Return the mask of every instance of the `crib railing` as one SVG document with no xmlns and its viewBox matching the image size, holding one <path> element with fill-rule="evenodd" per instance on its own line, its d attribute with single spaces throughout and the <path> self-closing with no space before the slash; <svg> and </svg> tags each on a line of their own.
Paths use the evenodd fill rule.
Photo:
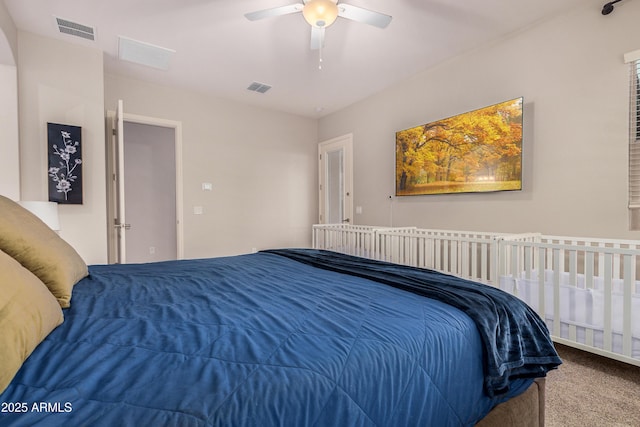
<svg viewBox="0 0 640 427">
<path fill-rule="evenodd" d="M 498 287 L 521 298 L 541 315 L 547 324 L 555 341 L 625 362 L 640 366 L 640 241 L 552 236 L 535 233 L 516 234 L 427 229 L 412 227 L 400 228 L 331 224 L 313 226 L 313 247 L 423 268 L 427 268 Z"/>
<path fill-rule="evenodd" d="M 520 241 L 529 241 L 539 239 L 540 233 L 515 234 L 435 229 L 422 229 L 415 227 L 385 227 L 343 224 L 317 224 L 312 227 L 312 248 L 323 249 L 359 256 L 423 268 L 427 268 L 492 285 L 498 287 L 498 274 L 500 261 L 498 248 L 501 240 L 507 238 Z"/>
<path fill-rule="evenodd" d="M 495 283 L 497 278 L 498 259 L 497 255 L 499 240 L 503 234 L 499 233 L 427 229 L 416 229 L 403 230 L 393 229 L 378 230 L 374 237 L 375 241 L 375 252 L 381 260 L 423 268 L 427 268 L 488 284 Z"/>
<path fill-rule="evenodd" d="M 500 246 L 500 288 L 518 296 L 534 308 L 547 323 L 555 341 L 640 366 L 640 285 L 637 280 L 637 269 L 640 258 L 640 242 L 615 240 L 562 237 L 541 235 L 534 241 L 519 241 L 508 237 L 502 240 Z"/>
<path fill-rule="evenodd" d="M 536 241 L 553 245 L 565 245 L 578 248 L 583 247 L 600 248 L 604 251 L 596 250 L 592 251 L 596 256 L 597 261 L 593 266 L 596 275 L 600 275 L 600 271 L 604 271 L 605 256 L 597 256 L 597 254 L 604 253 L 607 248 L 614 249 L 627 249 L 633 252 L 640 250 L 640 241 L 616 239 L 588 238 L 583 238 L 563 236 L 539 235 Z M 583 255 L 583 251 L 564 250 L 560 251 L 559 265 L 561 269 L 577 270 L 580 266 L 590 264 L 584 263 L 580 257 Z M 623 275 L 623 257 L 619 254 L 612 254 L 612 270 L 613 278 L 620 279 Z M 636 277 L 640 277 L 639 271 L 636 271 Z M 584 273 L 582 270 L 577 273 Z M 566 266 L 564 264 L 572 264 Z"/>
<path fill-rule="evenodd" d="M 365 257 L 371 257 L 373 253 L 373 239 L 375 227 L 361 225 L 339 224 L 318 224 L 312 226 L 312 247 L 316 249 L 324 249 L 347 254 Z"/>
<path fill-rule="evenodd" d="M 375 248 L 375 236 L 378 231 L 386 229 L 383 227 L 361 225 L 339 224 L 317 224 L 312 226 L 312 247 L 316 249 L 323 249 L 358 256 L 375 259 L 379 258 Z M 415 229 L 415 227 L 401 227 L 396 230 L 408 230 Z"/>
</svg>

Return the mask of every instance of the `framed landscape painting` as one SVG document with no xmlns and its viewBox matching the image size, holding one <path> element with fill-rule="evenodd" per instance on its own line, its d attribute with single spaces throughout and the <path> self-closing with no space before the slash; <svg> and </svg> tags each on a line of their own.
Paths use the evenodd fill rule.
<svg viewBox="0 0 640 427">
<path fill-rule="evenodd" d="M 522 189 L 522 132 L 523 98 L 520 97 L 459 115 L 396 132 L 396 165 L 395 169 L 396 195 L 401 196 L 505 191 Z"/>
</svg>

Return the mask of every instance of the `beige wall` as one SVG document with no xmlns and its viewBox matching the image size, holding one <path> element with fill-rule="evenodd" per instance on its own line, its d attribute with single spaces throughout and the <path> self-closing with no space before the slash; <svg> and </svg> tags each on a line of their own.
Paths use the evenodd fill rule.
<svg viewBox="0 0 640 427">
<path fill-rule="evenodd" d="M 17 54 L 17 30 L 13 20 L 9 14 L 4 2 L 0 1 L 0 64 L 11 65 L 15 65 Z"/>
<path fill-rule="evenodd" d="M 18 104 L 17 85 L 17 71 L 15 65 L 8 65 L 0 64 L 0 104 L 0 153 L 0 194 L 17 201 L 20 197 L 19 160 Z"/>
<path fill-rule="evenodd" d="M 107 109 L 114 110 L 118 99 L 122 99 L 126 113 L 182 122 L 183 138 L 184 252 L 186 258 L 217 256 L 250 252 L 254 248 L 259 249 L 288 246 L 310 246 L 311 224 L 317 221 L 317 124 L 315 120 L 243 105 L 204 95 L 156 85 L 119 76 L 105 75 L 105 104 Z M 202 191 L 204 182 L 213 184 L 213 191 Z M 194 215 L 194 206 L 203 207 L 203 215 Z"/>
<path fill-rule="evenodd" d="M 48 200 L 47 149 L 46 140 L 47 122 L 63 123 L 82 127 L 82 141 L 84 201 L 83 205 L 59 205 L 61 236 L 75 248 L 88 264 L 105 263 L 107 259 L 106 226 L 106 196 L 105 177 L 103 60 L 102 51 L 19 31 L 18 36 L 18 91 L 19 103 L 21 199 L 26 200 Z"/>
<path fill-rule="evenodd" d="M 18 119 L 17 82 L 16 56 L 17 46 L 17 30 L 3 2 L 0 2 L 0 95 L 0 130 L 0 153 L 0 194 L 15 200 L 20 199 L 19 162 L 19 142 Z"/>
<path fill-rule="evenodd" d="M 624 53 L 640 48 L 639 2 L 627 2 L 608 16 L 602 16 L 598 7 L 585 7 L 559 16 L 500 41 L 468 53 L 419 74 L 415 77 L 319 121 L 319 139 L 323 141 L 352 131 L 354 140 L 354 203 L 363 209 L 355 218 L 357 224 L 388 225 L 413 225 L 432 228 L 514 232 L 538 231 L 542 233 L 640 239 L 640 234 L 628 231 L 627 205 L 628 69 L 622 58 Z M 467 194 L 390 198 L 394 191 L 394 138 L 397 131 L 488 105 L 523 95 L 525 102 L 524 178 L 522 191 L 485 194 Z"/>
</svg>

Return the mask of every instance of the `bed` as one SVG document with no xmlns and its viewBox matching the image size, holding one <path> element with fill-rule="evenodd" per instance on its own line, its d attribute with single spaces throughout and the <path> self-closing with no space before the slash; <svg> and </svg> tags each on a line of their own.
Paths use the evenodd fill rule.
<svg viewBox="0 0 640 427">
<path fill-rule="evenodd" d="M 328 425 L 432 425 L 445 426 L 500 425 L 524 412 L 530 415 L 520 425 L 542 425 L 541 378 L 560 363 L 544 323 L 525 303 L 499 290 L 441 273 L 321 250 L 305 249 L 280 249 L 230 257 L 124 265 L 75 266 L 70 285 L 46 294 L 52 285 L 29 270 L 46 261 L 52 269 L 60 268 L 59 248 L 45 260 L 25 261 L 19 250 L 6 255 L 9 230 L 0 226 L 1 295 L 20 280 L 28 291 L 0 304 L 0 355 L 20 344 L 24 358 L 4 386 L 0 381 L 0 425 L 32 426 L 75 425 L 107 426 Z M 37 337 L 27 345 L 15 338 L 6 345 L 10 327 L 22 328 L 20 337 L 26 337 L 25 322 L 7 322 L 6 309 L 16 306 L 21 297 L 21 311 L 29 311 Z"/>
</svg>

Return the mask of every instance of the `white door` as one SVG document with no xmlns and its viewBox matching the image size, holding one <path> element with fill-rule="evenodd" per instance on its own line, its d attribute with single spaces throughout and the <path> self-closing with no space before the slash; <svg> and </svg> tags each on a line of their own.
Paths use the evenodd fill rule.
<svg viewBox="0 0 640 427">
<path fill-rule="evenodd" d="M 114 123 L 115 127 L 114 141 L 113 146 L 116 172 L 114 176 L 115 184 L 115 210 L 114 227 L 116 231 L 116 258 L 115 262 L 122 264 L 126 263 L 126 232 L 130 225 L 126 223 L 125 197 L 124 162 L 124 136 L 123 101 L 119 99 L 116 111 Z"/>
<path fill-rule="evenodd" d="M 352 134 L 342 136 L 326 141 L 319 144 L 319 219 L 320 223 L 328 224 L 353 223 L 353 188 L 352 143 Z"/>
<path fill-rule="evenodd" d="M 124 125 L 125 136 L 124 151 L 125 165 L 124 170 L 126 223 L 132 226 L 126 229 L 126 259 L 128 263 L 139 263 L 172 260 L 177 259 L 176 210 L 176 190 L 175 129 L 167 127 L 131 122 L 125 118 Z"/>
<path fill-rule="evenodd" d="M 110 174 L 109 199 L 109 223 L 113 225 L 109 235 L 109 263 L 144 262 L 183 258 L 182 194 L 181 123 L 177 122 L 134 115 L 124 113 L 122 101 L 118 101 L 117 111 L 107 113 L 112 125 L 107 168 Z M 125 133 L 125 121 L 128 126 L 133 123 L 158 128 L 169 128 L 174 136 L 175 154 L 173 158 L 175 172 L 165 175 L 172 175 L 176 178 L 169 182 L 154 195 L 150 194 L 146 201 L 131 197 L 132 189 L 140 187 L 136 176 L 131 184 L 127 185 L 127 176 L 131 177 L 136 168 L 145 167 L 141 162 L 127 162 L 127 151 Z M 149 232 L 145 227 L 151 224 L 160 224 L 159 216 L 171 216 L 170 224 L 165 223 L 157 233 Z M 155 208 L 149 201 L 162 199 L 164 204 L 159 208 Z M 163 250 L 155 250 L 162 247 L 166 240 L 175 249 Z M 134 232 L 136 225 L 130 222 L 131 217 L 135 220 L 140 231 L 144 228 L 144 232 Z M 168 206 L 166 198 L 167 194 L 176 195 Z M 153 186 L 148 184 L 149 192 L 154 191 Z M 139 247 L 145 247 L 145 251 L 141 251 Z M 156 240 L 162 238 L 162 243 Z M 170 186 L 172 191 L 167 191 Z"/>
</svg>

